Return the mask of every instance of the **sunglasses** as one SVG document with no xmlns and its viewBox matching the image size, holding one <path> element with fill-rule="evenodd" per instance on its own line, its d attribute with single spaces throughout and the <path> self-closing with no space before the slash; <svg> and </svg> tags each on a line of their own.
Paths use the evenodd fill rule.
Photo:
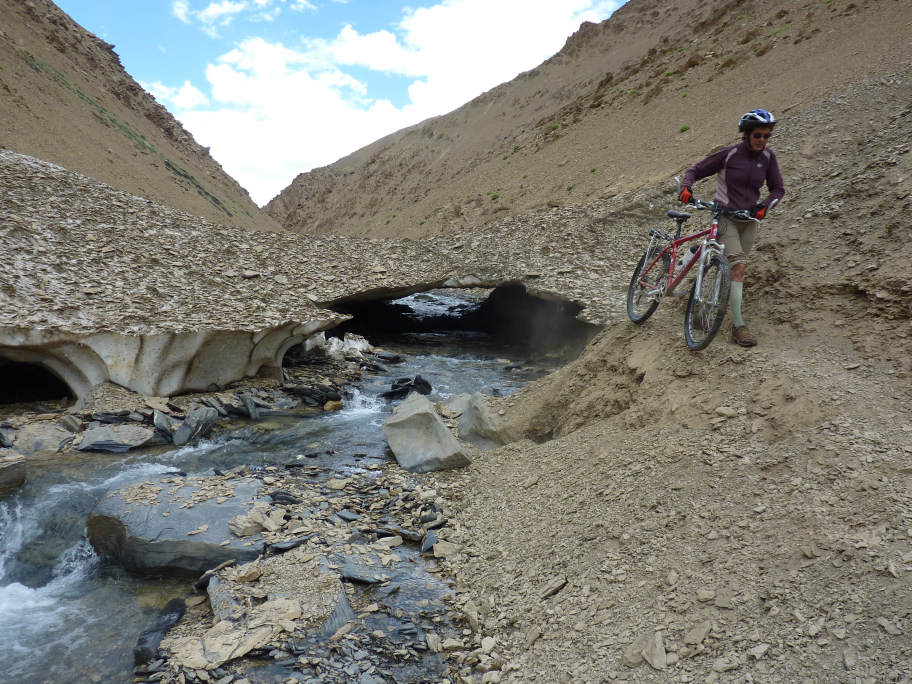
<svg viewBox="0 0 912 684">
<path fill-rule="evenodd" d="M 769 139 L 772 135 L 771 133 L 765 133 L 755 132 L 751 134 L 751 137 L 755 139 L 761 139 L 765 140 Z"/>
</svg>

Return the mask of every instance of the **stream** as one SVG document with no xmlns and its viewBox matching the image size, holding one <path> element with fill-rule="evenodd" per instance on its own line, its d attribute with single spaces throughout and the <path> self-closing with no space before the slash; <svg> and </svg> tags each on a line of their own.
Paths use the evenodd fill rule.
<svg viewBox="0 0 912 684">
<path fill-rule="evenodd" d="M 497 346 L 484 332 L 417 332 L 401 336 L 398 344 L 383 340 L 383 348 L 405 358 L 386 373 L 366 373 L 345 398 L 342 411 L 296 417 L 270 417 L 258 422 L 238 421 L 212 439 L 182 448 L 156 448 L 120 455 L 81 453 L 31 462 L 27 485 L 0 505 L 0 680 L 22 682 L 133 682 L 133 648 L 138 637 L 169 599 L 193 593 L 188 580 L 135 577 L 100 559 L 86 539 L 86 516 L 107 492 L 179 469 L 192 476 L 246 464 L 252 467 L 281 466 L 295 462 L 303 451 L 317 454 L 308 464 L 321 467 L 326 477 L 363 473 L 391 459 L 380 426 L 393 407 L 378 396 L 397 378 L 423 376 L 434 388 L 430 397 L 435 402 L 466 391 L 506 396 L 554 368 L 555 361 L 529 362 L 523 351 Z M 444 292 L 423 293 L 399 300 L 420 318 L 467 309 L 473 302 Z M 449 587 L 424 569 L 425 560 L 413 552 L 414 581 L 425 603 L 440 604 Z M 416 597 L 400 590 L 398 608 L 408 614 Z M 289 672 L 274 672 L 275 681 L 285 681 Z"/>
</svg>

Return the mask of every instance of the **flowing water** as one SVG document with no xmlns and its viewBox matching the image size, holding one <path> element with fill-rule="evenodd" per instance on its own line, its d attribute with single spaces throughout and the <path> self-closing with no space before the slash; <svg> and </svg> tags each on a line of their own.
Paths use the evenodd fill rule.
<svg viewBox="0 0 912 684">
<path fill-rule="evenodd" d="M 240 425 L 215 439 L 179 449 L 155 449 L 123 456 L 80 454 L 30 463 L 28 483 L 14 496 L 0 503 L 0 682 L 127 682 L 132 680 L 132 650 L 138 636 L 169 598 L 188 596 L 191 588 L 186 580 L 138 578 L 100 560 L 85 537 L 86 518 L 101 497 L 112 490 L 178 469 L 194 476 L 240 465 L 283 465 L 297 461 L 304 452 L 318 455 L 308 463 L 325 467 L 327 474 L 361 472 L 366 464 L 389 458 L 380 425 L 392 408 L 377 395 L 389 388 L 393 379 L 421 375 L 432 384 L 434 401 L 467 391 L 507 396 L 547 370 L 534 364 L 516 364 L 509 351 L 492 347 L 484 335 L 464 333 L 442 335 L 424 334 L 413 336 L 410 343 L 385 348 L 405 356 L 405 362 L 391 367 L 389 374 L 368 374 L 345 400 L 342 412 L 293 418 L 285 417 Z M 441 294 L 421 294 L 402 300 L 427 316 L 466 306 L 466 302 Z M 437 599 L 447 590 L 440 582 Z"/>
</svg>

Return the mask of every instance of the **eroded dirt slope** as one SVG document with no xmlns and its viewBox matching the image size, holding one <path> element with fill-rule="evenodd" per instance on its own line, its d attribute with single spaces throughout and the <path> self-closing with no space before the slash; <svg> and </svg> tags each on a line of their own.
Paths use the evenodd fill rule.
<svg viewBox="0 0 912 684">
<path fill-rule="evenodd" d="M 113 47 L 81 27 L 49 0 L 3 0 L 0 4 L 0 119 L 0 147 L 50 161 L 104 182 L 116 188 L 224 225 L 263 230 L 280 230 L 279 226 L 253 203 L 248 194 L 160 104 L 125 72 Z"/>
<path fill-rule="evenodd" d="M 685 299 L 667 299 L 645 325 L 613 321 L 575 363 L 499 404 L 510 445 L 478 456 L 467 472 L 434 477 L 455 513 L 456 530 L 448 539 L 463 546 L 448 564 L 457 577 L 462 606 L 481 615 L 467 650 L 489 635 L 498 641 L 493 657 L 466 657 L 466 673 L 501 662 L 500 681 L 871 682 L 912 680 L 912 409 L 908 401 L 912 376 L 912 270 L 907 259 L 912 161 L 906 133 L 911 118 L 909 66 L 853 82 L 794 117 L 778 142 L 790 179 L 788 201 L 764 223 L 745 287 L 745 314 L 761 345 L 746 350 L 727 342 L 728 324 L 705 352 L 690 353 L 681 338 Z M 599 220 L 625 228 L 643 219 L 650 203 L 655 216 L 674 203 L 658 188 L 605 204 Z"/>
</svg>

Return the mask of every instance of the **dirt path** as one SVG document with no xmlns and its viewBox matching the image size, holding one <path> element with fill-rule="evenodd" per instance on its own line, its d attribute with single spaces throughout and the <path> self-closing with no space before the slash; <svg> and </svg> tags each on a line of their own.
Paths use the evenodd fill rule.
<svg viewBox="0 0 912 684">
<path fill-rule="evenodd" d="M 895 378 L 888 365 L 858 353 L 836 327 L 815 323 L 808 333 L 788 333 L 760 324 L 761 347 L 746 351 L 719 339 L 702 355 L 688 353 L 680 337 L 681 312 L 668 307 L 642 328 L 619 323 L 600 335 L 578 362 L 505 404 L 514 425 L 558 435 L 541 445 L 524 440 L 477 458 L 468 471 L 438 477 L 457 514 L 455 542 L 465 545 L 453 566 L 464 596 L 487 612 L 481 632 L 495 637 L 505 661 L 517 669 L 505 681 L 689 681 L 703 680 L 742 681 L 907 681 L 912 674 L 908 633 L 912 626 L 912 507 L 910 501 L 912 430 L 906 379 Z M 567 584 L 551 597 L 542 598 L 554 580 Z"/>
</svg>

